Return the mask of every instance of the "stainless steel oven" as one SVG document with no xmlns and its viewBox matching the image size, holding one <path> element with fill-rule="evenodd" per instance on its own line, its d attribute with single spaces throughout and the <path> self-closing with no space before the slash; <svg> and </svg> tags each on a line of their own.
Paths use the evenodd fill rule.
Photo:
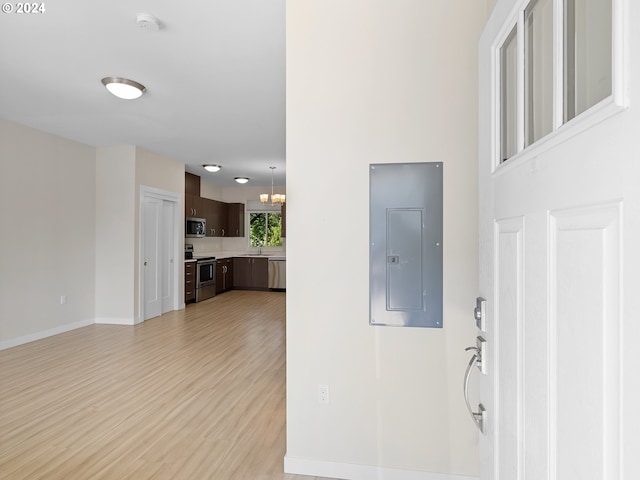
<svg viewBox="0 0 640 480">
<path fill-rule="evenodd" d="M 198 302 L 215 296 L 216 272 L 216 261 L 215 257 L 197 258 L 196 268 L 197 272 L 196 279 L 196 302 Z"/>
</svg>

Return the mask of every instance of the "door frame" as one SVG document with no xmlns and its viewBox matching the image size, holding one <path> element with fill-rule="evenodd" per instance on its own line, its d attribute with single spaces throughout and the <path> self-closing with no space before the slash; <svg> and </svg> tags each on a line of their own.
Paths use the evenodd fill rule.
<svg viewBox="0 0 640 480">
<path fill-rule="evenodd" d="M 173 252 L 173 276 L 174 280 L 173 291 L 173 310 L 178 310 L 184 305 L 180 298 L 181 285 L 180 278 L 182 259 L 181 249 L 183 252 L 182 233 L 183 216 L 179 213 L 183 211 L 183 203 L 182 196 L 178 193 L 147 186 L 140 185 L 139 201 L 138 210 L 139 214 L 138 229 L 138 260 L 137 264 L 138 274 L 138 314 L 135 323 L 137 324 L 144 321 L 144 307 L 145 303 L 144 292 L 144 243 L 144 202 L 145 198 L 153 198 L 173 203 L 175 211 L 174 222 L 172 229 L 173 243 L 174 247 Z"/>
</svg>

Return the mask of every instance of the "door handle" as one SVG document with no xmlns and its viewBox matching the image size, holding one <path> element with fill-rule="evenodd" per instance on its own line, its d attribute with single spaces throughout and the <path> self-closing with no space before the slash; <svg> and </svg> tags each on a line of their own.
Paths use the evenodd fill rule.
<svg viewBox="0 0 640 480">
<path fill-rule="evenodd" d="M 480 349 L 474 346 L 472 347 L 467 347 L 464 351 L 472 350 L 476 351 L 471 358 L 467 366 L 464 377 L 463 388 L 465 403 L 468 411 L 471 416 L 474 423 L 481 433 L 485 434 L 486 418 L 486 410 L 481 403 L 478 406 L 478 411 L 474 412 L 470 404 L 468 394 L 468 384 L 471 371 L 476 364 L 480 362 Z"/>
</svg>

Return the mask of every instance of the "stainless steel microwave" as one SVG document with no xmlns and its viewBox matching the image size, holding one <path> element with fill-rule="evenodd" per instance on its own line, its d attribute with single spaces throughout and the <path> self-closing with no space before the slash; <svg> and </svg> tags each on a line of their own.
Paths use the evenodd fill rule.
<svg viewBox="0 0 640 480">
<path fill-rule="evenodd" d="M 197 237 L 206 237 L 206 221 L 204 218 L 186 217 L 185 236 L 190 238 Z"/>
</svg>

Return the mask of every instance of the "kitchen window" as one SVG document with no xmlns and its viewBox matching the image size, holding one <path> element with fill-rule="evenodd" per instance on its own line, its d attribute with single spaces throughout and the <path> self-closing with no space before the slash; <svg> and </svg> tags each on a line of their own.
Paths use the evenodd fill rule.
<svg viewBox="0 0 640 480">
<path fill-rule="evenodd" d="M 249 212 L 249 246 L 252 247 L 282 246 L 282 239 L 281 235 L 282 227 L 282 214 L 279 212 L 272 212 Z"/>
<path fill-rule="evenodd" d="M 525 151 L 552 146 L 612 114 L 622 110 L 625 103 L 624 38 L 624 0 L 522 0 L 521 7 L 505 24 L 496 46 L 496 70 L 494 78 L 497 97 L 496 152 L 499 164 Z"/>
</svg>

